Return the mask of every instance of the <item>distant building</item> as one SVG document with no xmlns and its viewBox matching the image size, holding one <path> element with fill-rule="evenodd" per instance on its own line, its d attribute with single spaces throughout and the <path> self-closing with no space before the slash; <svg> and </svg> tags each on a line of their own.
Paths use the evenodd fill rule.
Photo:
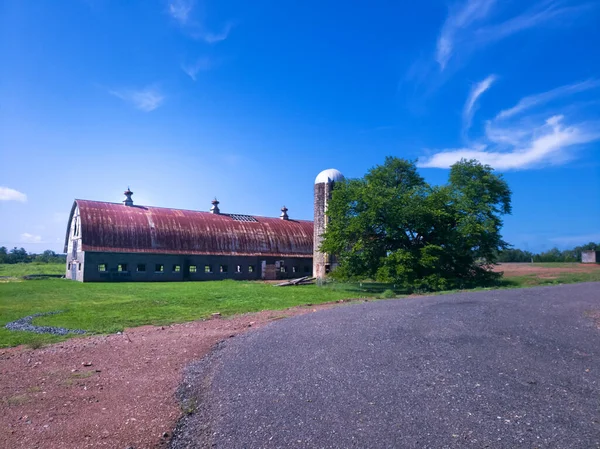
<svg viewBox="0 0 600 449">
<path fill-rule="evenodd" d="M 600 251 L 592 250 L 585 250 L 587 251 L 582 251 L 581 258 L 582 258 L 581 262 L 584 263 L 600 263 Z"/>
<path fill-rule="evenodd" d="M 320 277 L 333 268 L 335 261 L 332 256 L 320 253 L 313 242 L 320 242 L 326 223 L 325 211 L 335 182 L 344 178 L 337 170 L 330 169 L 320 173 L 315 183 L 315 227 L 311 221 L 289 219 L 288 210 L 284 205 L 278 218 L 225 213 L 221 212 L 218 200 L 213 200 L 210 212 L 196 211 L 134 205 L 131 190 L 126 189 L 123 204 L 83 200 L 74 200 L 66 232 L 64 250 L 67 254 L 66 278 L 79 281 L 170 281 L 236 279 L 243 280 L 264 280 L 295 278 L 312 275 L 313 271 Z M 313 257 L 319 262 L 319 270 L 313 270 Z"/>
</svg>

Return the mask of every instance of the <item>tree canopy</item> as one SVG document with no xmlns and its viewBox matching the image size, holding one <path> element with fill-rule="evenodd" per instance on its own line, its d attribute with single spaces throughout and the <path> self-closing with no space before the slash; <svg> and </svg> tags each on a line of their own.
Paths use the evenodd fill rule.
<svg viewBox="0 0 600 449">
<path fill-rule="evenodd" d="M 430 186 L 418 173 L 414 162 L 389 156 L 382 165 L 371 168 L 363 178 L 346 180 L 336 184 L 327 211 L 329 220 L 321 250 L 337 255 L 339 265 L 332 275 L 342 279 L 367 278 L 400 284 L 409 289 L 434 290 L 480 285 L 494 280 L 498 275 L 489 269 L 496 260 L 498 252 L 509 247 L 501 237 L 502 215 L 511 213 L 511 191 L 501 175 L 495 174 L 492 168 L 473 160 L 462 160 L 451 167 L 448 183 L 442 186 Z"/>
</svg>

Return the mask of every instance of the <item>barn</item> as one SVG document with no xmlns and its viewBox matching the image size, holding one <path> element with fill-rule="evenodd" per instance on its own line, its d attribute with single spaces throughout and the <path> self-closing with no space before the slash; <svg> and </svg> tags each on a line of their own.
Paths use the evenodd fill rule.
<svg viewBox="0 0 600 449">
<path fill-rule="evenodd" d="M 184 281 L 233 279 L 246 280 L 272 280 L 313 276 L 313 242 L 324 230 L 327 198 L 319 198 L 324 195 L 330 197 L 333 184 L 342 175 L 336 170 L 330 169 L 321 173 L 315 181 L 315 214 L 319 226 L 315 229 L 312 221 L 289 219 L 288 209 L 284 206 L 279 217 L 265 217 L 221 212 L 218 200 L 214 200 L 209 212 L 135 205 L 132 198 L 133 192 L 127 188 L 123 204 L 76 199 L 72 206 L 66 231 L 64 251 L 67 255 L 66 278 L 83 282 L 112 281 Z M 330 260 L 316 251 L 317 260 Z M 323 189 L 323 183 L 330 186 Z"/>
</svg>

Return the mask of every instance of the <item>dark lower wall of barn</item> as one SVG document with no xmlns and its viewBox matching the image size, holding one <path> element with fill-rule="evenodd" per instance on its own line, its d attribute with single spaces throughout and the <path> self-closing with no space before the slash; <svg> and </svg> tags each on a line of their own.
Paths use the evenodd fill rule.
<svg viewBox="0 0 600 449">
<path fill-rule="evenodd" d="M 193 281 L 230 279 L 245 280 L 276 279 L 289 279 L 312 275 L 312 258 L 290 258 L 250 256 L 221 256 L 171 255 L 136 253 L 103 253 L 85 251 L 83 268 L 83 276 L 76 279 L 87 282 L 144 281 Z"/>
</svg>

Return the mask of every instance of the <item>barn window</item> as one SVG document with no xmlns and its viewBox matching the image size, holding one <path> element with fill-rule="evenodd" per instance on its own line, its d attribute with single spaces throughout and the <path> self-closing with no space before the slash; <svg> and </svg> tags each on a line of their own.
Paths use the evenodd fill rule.
<svg viewBox="0 0 600 449">
<path fill-rule="evenodd" d="M 253 273 L 254 271 L 254 267 L 253 265 L 249 265 L 248 267 L 248 271 L 249 273 Z"/>
<path fill-rule="evenodd" d="M 292 272 L 295 273 L 298 271 L 298 268 L 295 266 L 292 267 Z"/>
<path fill-rule="evenodd" d="M 181 270 L 181 266 L 176 264 L 177 265 L 173 265 L 173 272 L 180 272 Z"/>
<path fill-rule="evenodd" d="M 98 264 L 98 271 L 103 272 L 105 272 L 107 269 L 106 264 Z"/>
<path fill-rule="evenodd" d="M 226 265 L 220 265 L 220 272 L 223 273 L 227 273 L 228 271 L 228 266 Z"/>
<path fill-rule="evenodd" d="M 162 264 L 156 264 L 155 268 L 155 272 L 160 272 L 160 273 L 164 272 L 164 265 Z"/>
<path fill-rule="evenodd" d="M 197 271 L 197 267 L 194 265 L 190 265 L 189 270 L 190 273 L 196 273 Z"/>
<path fill-rule="evenodd" d="M 213 272 L 212 267 L 211 265 L 205 265 L 204 269 L 205 273 L 211 273 Z"/>
<path fill-rule="evenodd" d="M 145 272 L 146 270 L 146 265 L 144 264 L 138 264 L 137 267 L 137 272 Z"/>
<path fill-rule="evenodd" d="M 80 272 L 82 268 L 82 264 L 80 262 L 78 265 L 78 269 Z"/>
<path fill-rule="evenodd" d="M 242 268 L 241 265 L 237 265 L 236 268 L 236 273 L 240 273 L 242 272 Z"/>
<path fill-rule="evenodd" d="M 287 272 L 287 267 L 285 265 L 281 265 L 280 270 L 280 272 L 285 273 Z"/>
<path fill-rule="evenodd" d="M 71 269 L 72 264 L 70 262 L 68 265 L 68 270 L 72 270 Z"/>
<path fill-rule="evenodd" d="M 127 270 L 127 264 L 118 264 L 117 269 L 117 271 L 122 272 L 128 271 Z"/>
</svg>

